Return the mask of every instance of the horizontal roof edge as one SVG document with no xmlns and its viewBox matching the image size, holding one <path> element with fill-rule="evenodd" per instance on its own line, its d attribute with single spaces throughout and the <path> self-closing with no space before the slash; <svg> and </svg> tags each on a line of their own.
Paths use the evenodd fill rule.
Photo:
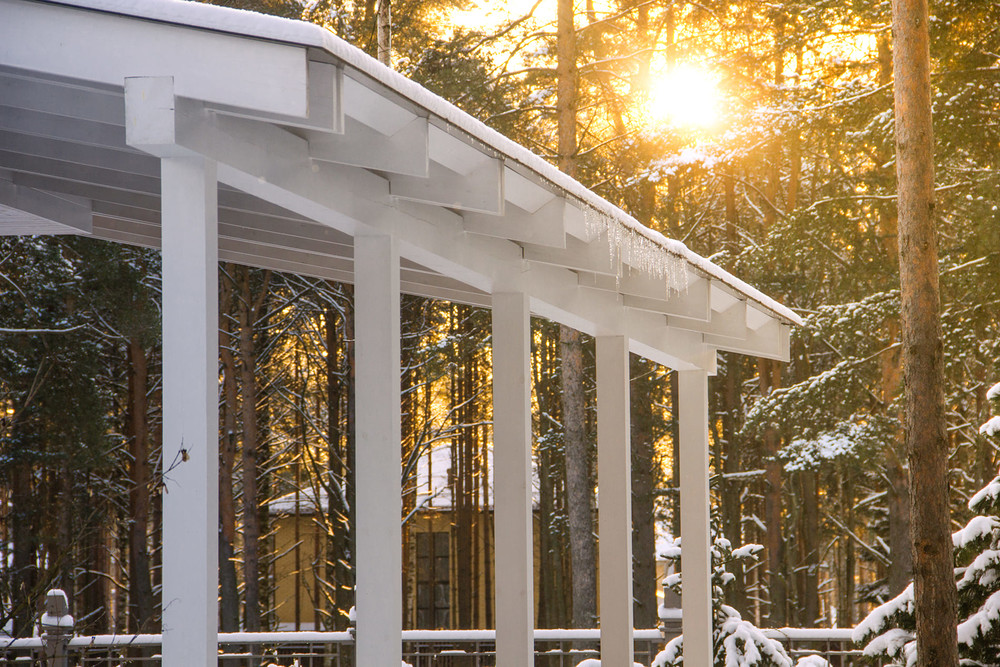
<svg viewBox="0 0 1000 667">
<path fill-rule="evenodd" d="M 542 158 L 399 73 L 383 65 L 367 54 L 317 24 L 184 0 L 161 0 L 142 2 L 131 0 L 33 0 L 42 2 L 227 33 L 234 35 L 321 49 L 359 71 L 510 159 L 521 164 L 577 201 L 609 217 L 633 232 L 649 239 L 669 253 L 682 258 L 700 273 L 724 283 L 787 323 L 802 325 L 803 321 L 796 313 L 688 248 L 683 244 L 643 225 L 630 215 L 598 195 Z"/>
</svg>

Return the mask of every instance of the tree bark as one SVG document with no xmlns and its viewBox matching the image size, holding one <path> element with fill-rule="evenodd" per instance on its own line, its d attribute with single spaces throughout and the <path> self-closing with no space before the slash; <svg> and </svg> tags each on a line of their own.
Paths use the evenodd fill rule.
<svg viewBox="0 0 1000 667">
<path fill-rule="evenodd" d="M 597 617 L 596 570 L 593 509 L 593 479 L 585 425 L 584 369 L 580 332 L 560 324 L 559 331 L 562 383 L 561 409 L 564 431 L 568 534 L 570 549 L 572 623 L 575 628 L 592 627 Z M 578 79 L 574 0 L 559 0 L 557 8 L 557 104 L 558 164 L 560 170 L 572 176 L 576 175 Z"/>
<path fill-rule="evenodd" d="M 260 577 L 260 559 L 261 525 L 259 509 L 259 483 L 260 435 L 257 417 L 256 353 L 254 335 L 254 326 L 258 318 L 268 286 L 270 273 L 265 273 L 264 284 L 255 295 L 250 284 L 250 270 L 244 267 L 241 271 L 239 309 L 239 348 L 242 395 L 243 447 L 242 453 L 243 477 L 243 505 L 242 510 L 244 546 L 244 624 L 247 631 L 253 632 L 261 630 Z"/>
<path fill-rule="evenodd" d="M 931 103 L 928 0 L 893 0 L 895 134 L 897 163 L 903 376 L 906 399 L 904 417 L 910 472 L 915 611 L 918 665 L 945 667 L 958 664 L 956 590 L 949 519 L 948 442 L 946 435 L 943 390 L 943 346 L 941 334 L 937 240 L 934 213 L 934 152 Z"/>
<path fill-rule="evenodd" d="M 129 632 L 149 632 L 154 610 L 153 592 L 150 574 L 150 563 L 148 543 L 148 531 L 151 503 L 151 476 L 147 396 L 148 382 L 148 363 L 145 350 L 137 338 L 131 338 L 127 344 L 128 370 L 128 382 L 127 435 L 130 453 L 130 480 L 129 503 L 130 519 L 128 537 L 129 561 Z"/>
<path fill-rule="evenodd" d="M 765 430 L 763 437 L 765 454 L 769 458 L 765 466 L 766 487 L 764 500 L 765 514 L 764 520 L 767 527 L 766 544 L 770 601 L 769 623 L 770 627 L 784 627 L 787 622 L 787 582 L 785 576 L 785 546 L 783 534 L 782 504 L 783 470 L 781 462 L 773 458 L 780 448 L 781 440 L 775 428 L 768 426 Z M 757 360 L 761 393 L 764 397 L 781 386 L 780 367 L 777 362 L 761 358 Z"/>
<path fill-rule="evenodd" d="M 388 67 L 391 67 L 391 4 L 390 0 L 378 0 L 377 13 L 377 58 L 379 62 Z"/>
<path fill-rule="evenodd" d="M 632 410 L 631 431 L 630 437 L 632 450 L 632 490 L 633 600 L 633 621 L 636 628 L 655 628 L 658 622 L 656 587 L 655 506 L 655 486 L 660 477 L 657 470 L 654 447 L 653 404 L 655 378 L 652 372 L 653 364 L 630 354 Z"/>
<path fill-rule="evenodd" d="M 351 471 L 348 467 L 348 445 L 341 422 L 342 415 L 341 402 L 342 396 L 340 354 L 347 351 L 341 340 L 338 325 L 339 316 L 333 308 L 328 308 L 325 313 L 326 379 L 327 388 L 329 492 L 327 525 L 330 532 L 328 546 L 328 571 L 332 598 L 331 603 L 332 629 L 342 631 L 348 628 L 349 606 L 344 606 L 346 596 L 353 598 L 353 579 L 350 565 L 351 561 L 350 536 L 351 527 L 348 510 L 345 502 L 350 484 Z M 347 319 L 346 312 L 342 323 L 346 329 Z"/>
<path fill-rule="evenodd" d="M 239 600 L 235 561 L 236 519 L 236 509 L 234 493 L 234 470 L 236 455 L 238 392 L 236 363 L 232 348 L 232 322 L 230 318 L 233 290 L 232 280 L 224 279 L 220 281 L 220 311 L 222 315 L 220 330 L 220 357 L 222 369 L 223 399 L 223 423 L 220 441 L 219 498 L 220 527 L 219 542 L 220 628 L 221 632 L 235 632 L 239 630 Z M 230 277 L 234 276 L 235 266 L 228 263 L 225 273 Z"/>
<path fill-rule="evenodd" d="M 572 578 L 572 627 L 583 628 L 595 627 L 597 612 L 595 555 L 593 513 L 593 479 L 590 450 L 585 428 L 585 400 L 582 379 L 584 375 L 581 333 L 569 327 L 559 326 L 562 372 L 562 418 L 565 436 L 566 478 L 567 508 Z"/>
</svg>

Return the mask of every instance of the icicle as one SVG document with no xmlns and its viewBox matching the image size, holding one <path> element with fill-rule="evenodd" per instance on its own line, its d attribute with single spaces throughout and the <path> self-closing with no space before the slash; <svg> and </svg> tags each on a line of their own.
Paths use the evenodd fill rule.
<svg viewBox="0 0 1000 667">
<path fill-rule="evenodd" d="M 589 236 L 596 237 L 603 235 L 607 238 L 610 266 L 616 267 L 616 286 L 620 288 L 620 283 L 623 276 L 623 266 L 627 264 L 655 278 L 664 280 L 667 299 L 674 292 L 685 292 L 688 287 L 688 275 L 684 258 L 668 250 L 658 243 L 638 231 L 616 220 L 609 215 L 592 207 L 586 207 L 584 213 L 585 227 Z"/>
</svg>

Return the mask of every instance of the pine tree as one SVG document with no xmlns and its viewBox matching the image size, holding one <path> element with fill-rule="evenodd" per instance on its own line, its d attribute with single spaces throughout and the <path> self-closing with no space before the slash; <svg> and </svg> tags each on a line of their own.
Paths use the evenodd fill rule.
<svg viewBox="0 0 1000 667">
<path fill-rule="evenodd" d="M 962 664 L 980 667 L 1000 667 L 1000 474 L 969 499 L 968 506 L 975 514 L 962 529 L 952 534 L 955 564 L 954 572 L 958 593 L 958 648 Z M 918 657 L 914 597 L 912 583 L 902 593 L 874 610 L 855 628 L 853 640 L 865 643 L 864 655 L 892 660 L 891 665 L 915 666 Z M 983 434 L 994 439 L 1000 436 L 1000 417 L 994 416 L 980 428 Z M 996 384 L 986 393 L 989 400 L 1000 401 L 1000 384 Z"/>
<path fill-rule="evenodd" d="M 724 667 L 792 667 L 792 660 L 779 641 L 766 637 L 752 622 L 743 619 L 737 610 L 723 603 L 723 591 L 736 577 L 727 570 L 731 564 L 756 560 L 763 547 L 757 544 L 750 544 L 734 549 L 728 539 L 719 535 L 717 529 L 712 551 L 712 577 L 714 622 L 713 627 L 714 666 Z M 653 661 L 652 667 L 675 667 L 683 664 L 683 634 L 671 640 Z M 661 551 L 660 556 L 678 565 L 681 558 L 681 540 L 678 539 Z M 822 667 L 829 664 L 824 660 L 815 656 L 807 656 L 796 663 L 801 667 Z M 676 593 L 681 594 L 681 573 L 668 575 L 667 583 Z"/>
</svg>

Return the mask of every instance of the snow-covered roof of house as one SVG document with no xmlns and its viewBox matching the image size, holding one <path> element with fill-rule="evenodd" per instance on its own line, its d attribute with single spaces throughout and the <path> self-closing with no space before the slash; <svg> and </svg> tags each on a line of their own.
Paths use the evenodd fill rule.
<svg viewBox="0 0 1000 667">
<path fill-rule="evenodd" d="M 400 243 L 402 289 L 408 293 L 486 306 L 496 288 L 523 290 L 529 295 L 533 312 L 592 334 L 627 334 L 633 351 L 676 369 L 713 368 L 716 349 L 787 359 L 789 325 L 802 323 L 796 314 L 684 246 L 650 229 L 521 146 L 316 25 L 180 0 L 0 0 L 0 211 L 0 234 L 76 233 L 152 247 L 159 245 L 159 152 L 174 150 L 200 154 L 218 162 L 220 253 L 223 260 L 349 282 L 353 280 L 353 237 L 368 230 L 393 233 Z M 133 140 L 142 130 L 126 113 L 126 78 L 171 77 L 177 121 L 173 135 L 160 144 Z M 136 85 L 131 90 L 140 97 L 150 92 Z"/>
</svg>

